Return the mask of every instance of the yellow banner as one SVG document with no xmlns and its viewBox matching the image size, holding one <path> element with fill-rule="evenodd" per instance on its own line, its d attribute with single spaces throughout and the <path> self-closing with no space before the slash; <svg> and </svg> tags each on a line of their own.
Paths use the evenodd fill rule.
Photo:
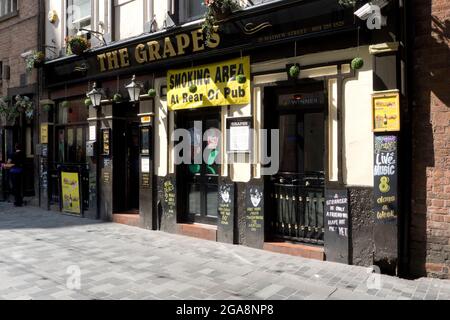
<svg viewBox="0 0 450 320">
<path fill-rule="evenodd" d="M 63 207 L 63 211 L 68 213 L 81 214 L 80 198 L 80 194 L 79 181 L 78 173 L 61 172 L 62 196 Z"/>
<path fill-rule="evenodd" d="M 167 77 L 168 89 L 167 97 L 168 105 L 170 110 L 179 110 L 215 106 L 240 105 L 249 104 L 251 100 L 250 75 L 250 56 L 240 58 L 220 63 L 201 66 L 193 68 L 178 70 L 170 70 Z"/>
</svg>

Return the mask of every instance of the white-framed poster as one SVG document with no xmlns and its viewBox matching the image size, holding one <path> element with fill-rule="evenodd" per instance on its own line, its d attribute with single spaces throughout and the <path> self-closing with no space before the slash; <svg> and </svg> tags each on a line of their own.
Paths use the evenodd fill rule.
<svg viewBox="0 0 450 320">
<path fill-rule="evenodd" d="M 252 153 L 253 131 L 253 117 L 237 117 L 235 118 L 227 118 L 227 153 Z"/>
</svg>

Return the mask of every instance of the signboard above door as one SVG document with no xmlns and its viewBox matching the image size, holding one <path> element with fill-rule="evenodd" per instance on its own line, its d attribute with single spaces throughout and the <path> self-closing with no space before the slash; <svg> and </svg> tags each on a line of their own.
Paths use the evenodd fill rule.
<svg viewBox="0 0 450 320">
<path fill-rule="evenodd" d="M 279 95 L 278 100 L 278 105 L 281 107 L 310 106 L 321 105 L 325 103 L 325 96 L 323 92 L 314 92 L 310 93 L 305 93 L 283 94 Z"/>
<path fill-rule="evenodd" d="M 171 110 L 175 110 L 192 109 L 204 107 L 235 105 L 245 105 L 250 103 L 251 92 L 250 83 L 250 57 L 244 57 L 215 64 L 205 65 L 188 69 L 174 70 L 169 71 L 167 77 L 168 88 L 167 97 L 168 105 Z"/>
</svg>

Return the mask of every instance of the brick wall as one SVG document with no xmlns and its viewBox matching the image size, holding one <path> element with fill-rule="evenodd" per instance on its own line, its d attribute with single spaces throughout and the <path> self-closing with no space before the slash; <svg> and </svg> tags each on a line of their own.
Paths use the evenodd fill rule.
<svg viewBox="0 0 450 320">
<path fill-rule="evenodd" d="M 412 92 L 413 108 L 413 152 L 411 234 L 410 244 L 411 272 L 416 276 L 428 276 L 444 278 L 450 278 L 450 145 L 450 0 L 424 0 L 413 3 L 413 47 L 412 74 L 413 88 Z"/>
<path fill-rule="evenodd" d="M 25 61 L 21 56 L 21 54 L 30 50 L 36 50 L 38 45 L 38 5 L 39 1 L 18 1 L 19 7 L 19 11 L 18 15 L 6 20 L 0 21 L 0 61 L 2 61 L 4 66 L 6 65 L 10 66 L 10 80 L 4 80 L 0 81 L 0 95 L 7 95 L 7 88 L 16 88 L 21 86 L 20 78 L 22 74 L 26 74 Z M 35 71 L 27 76 L 25 85 L 29 85 L 35 83 L 37 79 L 37 72 Z"/>
</svg>

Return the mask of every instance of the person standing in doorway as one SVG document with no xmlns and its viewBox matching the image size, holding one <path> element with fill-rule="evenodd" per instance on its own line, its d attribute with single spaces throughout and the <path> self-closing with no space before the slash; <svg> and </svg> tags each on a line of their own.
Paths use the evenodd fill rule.
<svg viewBox="0 0 450 320">
<path fill-rule="evenodd" d="M 23 172 L 24 158 L 24 154 L 21 148 L 20 144 L 15 144 L 15 151 L 12 155 L 8 161 L 7 166 L 10 170 L 10 174 L 12 183 L 13 192 L 15 199 L 14 205 L 18 207 L 23 206 L 23 192 L 22 188 Z"/>
</svg>

